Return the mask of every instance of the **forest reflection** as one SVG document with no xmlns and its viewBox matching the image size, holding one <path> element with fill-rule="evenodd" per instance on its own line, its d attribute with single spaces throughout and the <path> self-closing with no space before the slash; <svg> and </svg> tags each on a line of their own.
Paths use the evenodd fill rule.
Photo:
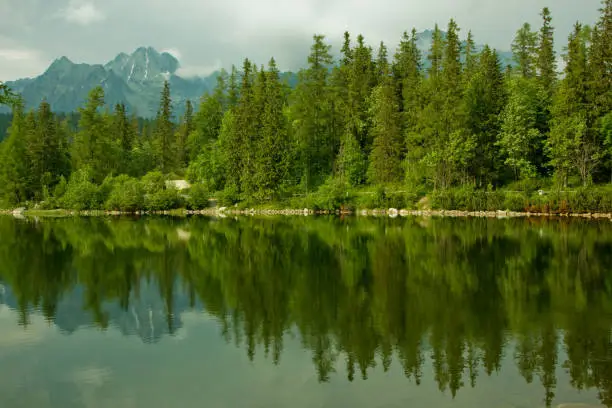
<svg viewBox="0 0 612 408">
<path fill-rule="evenodd" d="M 292 331 L 298 332 L 303 348 L 309 351 L 320 382 L 330 382 L 336 366 L 345 365 L 349 379 L 366 378 L 372 370 L 388 370 L 392 364 L 400 364 L 408 380 L 419 384 L 430 365 L 440 390 L 455 395 L 464 387 L 476 387 L 480 375 L 491 375 L 502 370 L 502 358 L 511 356 L 526 383 L 540 382 L 547 405 L 553 401 L 557 384 L 556 369 L 568 372 L 574 389 L 597 388 L 602 405 L 612 406 L 612 225 L 609 221 L 525 219 L 489 220 L 485 219 L 281 218 L 216 219 L 212 218 L 155 218 L 139 219 L 75 218 L 22 221 L 0 216 L 0 301 L 17 310 L 20 325 L 27 326 L 32 313 L 40 313 L 69 333 L 84 325 L 123 327 L 125 334 L 137 334 L 146 339 L 159 334 L 144 334 L 145 321 L 159 319 L 158 329 L 171 336 L 180 325 L 180 313 L 190 309 L 203 309 L 216 318 L 225 341 L 245 349 L 251 360 L 259 351 L 277 363 L 282 359 L 284 338 Z"/>
</svg>

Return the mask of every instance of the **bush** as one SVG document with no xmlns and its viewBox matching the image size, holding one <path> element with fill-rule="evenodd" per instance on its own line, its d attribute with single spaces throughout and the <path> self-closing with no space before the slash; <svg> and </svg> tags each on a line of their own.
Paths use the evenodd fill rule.
<svg viewBox="0 0 612 408">
<path fill-rule="evenodd" d="M 82 169 L 72 174 L 70 181 L 67 185 L 66 191 L 59 203 L 59 204 L 67 209 L 78 210 L 76 211 L 87 210 L 94 210 L 99 209 L 101 204 L 99 187 L 90 181 L 89 173 L 86 169 Z"/>
<path fill-rule="evenodd" d="M 343 183 L 331 177 L 326 180 L 326 181 L 317 191 L 313 205 L 314 210 L 323 210 L 334 211 L 343 207 L 350 201 L 350 197 L 347 186 Z"/>
<path fill-rule="evenodd" d="M 505 192 L 503 195 L 503 202 L 501 206 L 502 207 L 490 209 L 493 210 L 502 209 L 516 212 L 523 211 L 529 206 L 529 200 L 526 194 L 524 193 Z"/>
<path fill-rule="evenodd" d="M 109 210 L 117 210 L 121 211 L 132 212 L 144 209 L 144 188 L 141 182 L 128 176 L 123 175 L 116 178 L 115 179 L 111 190 L 105 204 L 105 208 Z"/>
<path fill-rule="evenodd" d="M 208 191 L 204 185 L 200 184 L 194 184 L 190 189 L 188 195 L 187 204 L 189 209 L 194 210 L 199 210 L 207 208 L 209 204 L 209 199 L 210 195 Z"/>
<path fill-rule="evenodd" d="M 183 205 L 183 200 L 179 193 L 178 189 L 172 188 L 168 188 L 145 196 L 145 206 L 147 210 L 152 211 L 164 211 L 181 208 Z"/>
</svg>

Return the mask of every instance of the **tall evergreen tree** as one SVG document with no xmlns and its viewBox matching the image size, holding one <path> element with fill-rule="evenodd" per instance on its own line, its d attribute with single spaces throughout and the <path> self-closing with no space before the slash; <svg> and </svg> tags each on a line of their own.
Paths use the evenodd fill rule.
<svg viewBox="0 0 612 408">
<path fill-rule="evenodd" d="M 535 82 L 527 77 L 520 77 L 510 79 L 508 101 L 500 115 L 501 127 L 497 143 L 500 149 L 501 157 L 504 161 L 503 163 L 510 169 L 515 180 L 531 178 L 537 176 L 537 153 L 541 150 L 539 144 L 541 134 L 537 127 L 537 122 L 539 107 L 539 88 Z"/>
<path fill-rule="evenodd" d="M 543 8 L 541 15 L 543 23 L 539 33 L 538 53 L 536 66 L 537 67 L 538 78 L 546 95 L 549 99 L 553 96 L 555 82 L 557 77 L 556 70 L 556 59 L 554 47 L 554 29 L 551 24 L 552 20 L 551 14 L 549 8 Z"/>
<path fill-rule="evenodd" d="M 156 158 L 157 168 L 163 173 L 168 173 L 174 171 L 176 164 L 176 150 L 174 134 L 174 125 L 172 121 L 172 103 L 169 82 L 165 80 L 163 88 L 159 107 L 155 122 L 155 127 L 153 133 L 153 146 Z"/>
<path fill-rule="evenodd" d="M 230 104 L 230 98 L 237 97 L 238 89 L 230 92 L 236 92 L 236 96 L 227 96 L 227 84 L 228 78 L 226 73 L 223 70 L 216 80 L 217 84 L 212 94 L 206 94 L 202 97 L 199 109 L 194 118 L 193 129 L 188 138 L 188 149 L 190 161 L 194 161 L 201 152 L 207 148 L 218 139 L 224 114 Z"/>
<path fill-rule="evenodd" d="M 308 68 L 299 73 L 300 80 L 293 96 L 294 100 L 291 113 L 298 154 L 299 177 L 302 185 L 308 191 L 322 182 L 326 176 L 331 173 L 333 161 L 335 156 L 335 141 L 332 125 L 334 113 L 332 107 L 332 95 L 329 83 L 329 67 L 332 63 L 329 45 L 325 44 L 325 37 L 321 35 L 314 35 L 314 40 L 308 60 Z"/>
<path fill-rule="evenodd" d="M 251 63 L 249 59 L 245 59 L 243 66 L 243 74 L 240 92 L 240 96 L 236 110 L 236 128 L 237 138 L 239 142 L 239 149 L 240 177 L 239 190 L 246 198 L 250 198 L 256 190 L 256 185 L 253 178 L 255 169 L 256 159 L 256 150 L 259 139 L 260 115 L 260 108 L 259 104 L 262 100 L 265 81 L 258 73 L 257 67 Z"/>
<path fill-rule="evenodd" d="M 535 76 L 536 52 L 538 38 L 538 34 L 532 31 L 530 23 L 525 23 L 517 32 L 511 47 L 514 61 L 517 65 L 517 69 L 524 78 L 531 78 Z"/>
<path fill-rule="evenodd" d="M 27 163 L 25 139 L 26 139 L 26 132 L 25 117 L 23 105 L 23 101 L 19 98 L 13 105 L 13 118 L 8 133 L 8 137 L 0 145 L 0 202 L 3 201 L 10 205 L 16 205 L 23 202 L 27 199 L 27 189 L 26 180 L 29 169 Z"/>
<path fill-rule="evenodd" d="M 390 74 L 388 66 L 382 66 L 382 82 L 373 90 L 370 112 L 373 124 L 372 133 L 374 138 L 369 160 L 368 179 L 371 183 L 381 184 L 401 181 L 402 173 L 402 151 L 403 144 L 401 119 L 397 97 L 393 80 Z"/>
<path fill-rule="evenodd" d="M 474 157 L 471 163 L 471 174 L 475 179 L 477 185 L 481 187 L 498 181 L 497 166 L 498 159 L 496 143 L 500 128 L 500 115 L 506 103 L 504 74 L 496 51 L 485 46 L 480 54 L 477 67 L 468 82 L 465 97 L 467 113 L 467 127 L 469 131 L 475 138 L 475 146 Z"/>
<path fill-rule="evenodd" d="M 429 75 L 433 77 L 437 76 L 441 71 L 442 67 L 442 61 L 444 53 L 445 43 L 443 36 L 443 34 L 439 28 L 438 24 L 436 24 L 432 36 L 432 43 L 428 57 L 431 65 L 428 71 Z"/>
<path fill-rule="evenodd" d="M 602 158 L 602 148 L 598 135 L 589 128 L 587 111 L 588 103 L 587 48 L 583 28 L 578 22 L 570 36 L 566 55 L 564 56 L 566 64 L 564 77 L 559 90 L 555 96 L 552 112 L 552 126 L 549 141 L 550 154 L 557 178 L 560 183 L 567 185 L 568 177 L 572 175 L 572 170 L 577 169 L 582 181 L 585 186 L 592 181 L 592 174 Z"/>
<path fill-rule="evenodd" d="M 115 142 L 119 149 L 117 160 L 118 160 L 118 172 L 121 174 L 128 174 L 132 173 L 132 150 L 135 146 L 137 135 L 137 127 L 136 129 L 133 122 L 128 118 L 126 108 L 123 103 L 120 103 L 115 106 L 112 123 L 112 131 L 114 136 Z"/>
<path fill-rule="evenodd" d="M 365 44 L 365 38 L 360 34 L 357 38 L 357 44 L 352 51 L 353 59 L 349 75 L 349 110 L 348 114 L 350 119 L 353 123 L 352 129 L 357 132 L 355 136 L 365 154 L 368 152 L 372 141 L 369 133 L 370 127 L 368 111 L 368 99 L 372 90 L 376 83 L 376 78 L 375 63 L 372 56 L 372 49 Z"/>
<path fill-rule="evenodd" d="M 188 152 L 188 142 L 189 136 L 193 131 L 194 127 L 193 112 L 193 107 L 191 101 L 187 99 L 185 106 L 185 112 L 180 121 L 176 135 L 176 158 L 179 169 L 186 169 L 188 165 L 188 161 L 189 157 Z"/>
<path fill-rule="evenodd" d="M 257 194 L 260 199 L 273 198 L 279 191 L 282 183 L 286 180 L 289 168 L 289 144 L 286 118 L 284 114 L 285 103 L 286 103 L 275 60 L 271 59 L 268 66 L 268 71 L 264 73 L 266 77 L 263 99 L 263 112 L 261 120 L 261 139 L 257 147 L 256 170 L 255 178 L 258 190 Z"/>
<path fill-rule="evenodd" d="M 464 51 L 465 57 L 465 63 L 464 76 L 467 84 L 469 82 L 475 73 L 477 68 L 477 63 L 476 48 L 472 32 L 469 30 Z"/>
<path fill-rule="evenodd" d="M 80 109 L 79 130 L 75 135 L 74 141 L 72 145 L 72 154 L 71 156 L 74 170 L 87 169 L 92 181 L 100 183 L 109 173 L 109 165 L 108 154 L 112 149 L 107 123 L 100 109 L 104 106 L 104 91 L 102 87 L 98 86 L 91 91 L 84 107 Z"/>
<path fill-rule="evenodd" d="M 459 29 L 454 20 L 450 19 L 448 27 L 446 40 L 442 44 L 434 43 L 430 52 L 430 56 L 442 49 L 441 71 L 432 68 L 428 82 L 428 104 L 421 117 L 421 130 L 426 146 L 423 161 L 427 169 L 428 178 L 435 188 L 448 188 L 456 181 L 466 178 L 468 162 L 472 155 L 474 144 L 472 136 L 468 134 L 466 127 L 465 105 L 463 99 L 463 89 L 461 55 L 461 44 L 458 34 Z M 438 33 L 435 37 L 442 37 Z M 438 42 L 443 41 L 439 38 Z"/>
</svg>

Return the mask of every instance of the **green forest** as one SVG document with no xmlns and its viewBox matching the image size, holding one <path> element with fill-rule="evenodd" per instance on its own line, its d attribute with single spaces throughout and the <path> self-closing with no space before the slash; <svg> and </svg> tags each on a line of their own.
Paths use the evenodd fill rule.
<svg viewBox="0 0 612 408">
<path fill-rule="evenodd" d="M 423 56 L 416 45 L 416 30 L 404 32 L 394 53 L 382 42 L 373 49 L 362 36 L 345 33 L 340 55 L 335 61 L 324 35 L 314 35 L 306 68 L 301 70 L 294 88 L 282 81 L 274 58 L 262 66 L 246 58 L 242 65 L 220 75 L 214 92 L 202 96 L 198 107 L 188 101 L 182 117 L 173 115 L 171 90 L 167 82 L 161 94 L 157 118 L 140 126 L 123 105 L 106 106 L 103 87 L 93 88 L 74 125 L 54 114 L 51 105 L 43 101 L 35 111 L 25 112 L 23 101 L 3 86 L 0 100 L 13 106 L 12 124 L 0 149 L 0 207 L 31 206 L 42 208 L 137 210 L 161 210 L 186 207 L 203 208 L 212 197 L 223 205 L 295 207 L 319 209 L 393 207 L 413 208 L 422 204 L 457 209 L 524 210 L 538 205 L 552 211 L 612 211 L 612 0 L 603 0 L 598 21 L 592 26 L 576 22 L 559 59 L 554 41 L 554 21 L 549 8 L 542 9 L 539 29 L 526 23 L 517 31 L 511 46 L 515 63 L 503 67 L 495 50 L 487 46 L 477 50 L 471 31 L 464 38 L 454 19 L 443 30 L 436 25 L 430 50 Z M 186 194 L 167 187 L 165 180 L 186 178 L 193 186 Z"/>
<path fill-rule="evenodd" d="M 502 371 L 518 371 L 525 382 L 538 388 L 547 407 L 554 401 L 556 392 L 570 386 L 578 390 L 597 390 L 601 404 L 612 406 L 612 374 L 610 338 L 612 282 L 609 270 L 612 259 L 612 231 L 610 223 L 588 220 L 512 219 L 498 220 L 325 217 L 219 219 L 152 217 L 136 219 L 121 217 L 112 222 L 96 217 L 74 217 L 25 222 L 0 217 L 0 281 L 14 293 L 15 320 L 27 327 L 38 312 L 52 323 L 76 314 L 84 328 L 94 324 L 102 330 L 115 330 L 117 306 L 128 312 L 138 299 L 141 288 L 153 281 L 159 300 L 165 334 L 173 334 L 185 309 L 204 310 L 215 318 L 219 334 L 250 358 L 263 354 L 276 364 L 284 360 L 284 346 L 297 336 L 321 382 L 337 381 L 342 374 L 352 381 L 400 367 L 409 382 L 420 384 L 435 380 L 440 391 L 455 396 Z"/>
</svg>

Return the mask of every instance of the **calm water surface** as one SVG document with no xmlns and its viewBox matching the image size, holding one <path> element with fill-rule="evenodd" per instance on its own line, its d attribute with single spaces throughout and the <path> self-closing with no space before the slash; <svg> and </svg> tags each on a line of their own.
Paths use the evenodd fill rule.
<svg viewBox="0 0 612 408">
<path fill-rule="evenodd" d="M 156 219 L 58 219 L 20 220 L 0 216 L 0 407 L 116 408 L 131 407 L 385 407 L 542 407 L 574 402 L 612 406 L 612 225 L 611 221 L 328 218 Z"/>
</svg>

